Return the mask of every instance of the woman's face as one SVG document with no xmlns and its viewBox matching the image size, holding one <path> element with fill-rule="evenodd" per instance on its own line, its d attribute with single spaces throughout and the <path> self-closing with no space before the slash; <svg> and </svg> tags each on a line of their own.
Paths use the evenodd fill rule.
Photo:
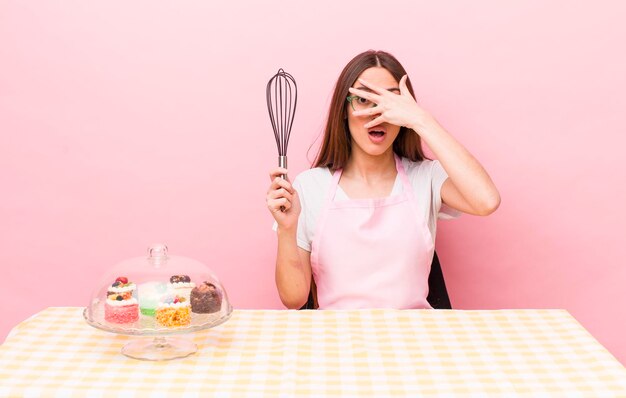
<svg viewBox="0 0 626 398">
<path fill-rule="evenodd" d="M 361 151 L 372 156 L 376 156 L 381 155 L 389 151 L 400 130 L 400 126 L 393 125 L 385 122 L 368 129 L 363 126 L 380 115 L 366 116 L 353 116 L 354 109 L 348 102 L 347 107 L 347 115 L 349 131 L 352 138 L 352 151 Z M 399 93 L 399 84 L 388 70 L 382 67 L 372 67 L 362 72 L 359 78 L 395 93 Z M 357 80 L 352 87 L 367 91 L 372 91 L 360 83 Z M 356 106 L 358 99 L 353 99 L 353 102 Z"/>
</svg>

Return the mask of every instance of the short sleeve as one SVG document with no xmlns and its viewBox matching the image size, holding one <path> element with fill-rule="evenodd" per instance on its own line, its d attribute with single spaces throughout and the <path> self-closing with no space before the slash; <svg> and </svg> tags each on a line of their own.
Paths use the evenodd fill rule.
<svg viewBox="0 0 626 398">
<path fill-rule="evenodd" d="M 432 201 L 435 213 L 439 219 L 454 219 L 460 217 L 461 212 L 442 203 L 441 194 L 441 188 L 448 176 L 442 165 L 437 159 L 432 162 L 432 192 L 433 196 Z"/>
<path fill-rule="evenodd" d="M 294 179 L 293 187 L 298 193 L 299 201 L 300 199 L 301 210 L 298 221 L 297 234 L 297 245 L 304 250 L 311 252 L 311 241 L 312 237 L 308 235 L 310 235 L 307 223 L 307 214 L 308 216 L 305 194 L 303 191 L 303 188 L 298 178 Z"/>
<path fill-rule="evenodd" d="M 311 251 L 313 239 L 317 222 L 331 179 L 331 175 L 327 168 L 316 167 L 305 171 L 301 173 L 294 179 L 292 184 L 300 199 L 300 205 L 301 209 L 298 221 L 298 229 L 296 232 L 296 243 L 298 247 L 309 252 Z M 274 223 L 274 230 L 278 229 L 276 223 Z"/>
</svg>

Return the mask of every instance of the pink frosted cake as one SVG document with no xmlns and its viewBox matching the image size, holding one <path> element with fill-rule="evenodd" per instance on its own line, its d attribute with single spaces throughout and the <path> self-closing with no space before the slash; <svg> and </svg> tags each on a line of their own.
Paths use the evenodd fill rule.
<svg viewBox="0 0 626 398">
<path fill-rule="evenodd" d="M 132 296 L 136 288 L 135 284 L 131 282 L 125 277 L 118 277 L 114 283 L 108 288 L 105 306 L 105 320 L 112 323 L 123 324 L 131 323 L 137 321 L 139 317 L 139 311 L 137 299 Z"/>
</svg>

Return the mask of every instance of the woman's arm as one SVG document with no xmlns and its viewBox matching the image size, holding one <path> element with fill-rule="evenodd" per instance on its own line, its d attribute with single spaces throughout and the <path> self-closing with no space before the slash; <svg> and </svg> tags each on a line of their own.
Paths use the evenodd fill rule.
<svg viewBox="0 0 626 398">
<path fill-rule="evenodd" d="M 399 82 L 400 94 L 395 94 L 365 81 L 359 80 L 363 85 L 371 89 L 374 93 L 358 89 L 350 88 L 350 92 L 374 102 L 377 106 L 369 109 L 353 112 L 355 116 L 369 115 L 377 117 L 364 126 L 369 128 L 385 122 L 400 126 L 405 126 L 417 132 L 430 148 L 441 163 L 449 177 L 444 183 L 441 189 L 441 197 L 444 204 L 466 213 L 477 215 L 488 215 L 495 211 L 500 203 L 500 194 L 488 174 L 479 162 L 427 112 L 418 105 L 407 88 L 405 74 Z"/>
<path fill-rule="evenodd" d="M 271 184 L 266 199 L 268 208 L 278 225 L 277 235 L 278 243 L 275 277 L 277 288 L 282 302 L 288 309 L 299 309 L 307 300 L 309 292 L 311 279 L 310 254 L 297 246 L 297 234 L 298 220 L 301 210 L 299 197 L 297 192 L 288 180 L 280 178 L 281 175 L 287 175 L 287 170 L 283 168 L 277 168 L 270 173 Z"/>
<path fill-rule="evenodd" d="M 279 226 L 278 233 L 278 250 L 275 276 L 277 288 L 282 302 L 289 309 L 299 309 L 307 302 L 311 283 L 310 253 L 298 247 L 296 241 L 296 231 L 288 230 L 281 230 Z"/>
<path fill-rule="evenodd" d="M 434 118 L 430 117 L 423 122 L 408 126 L 418 133 L 426 143 L 441 163 L 449 178 L 444 183 L 441 188 L 441 194 L 442 202 L 449 206 L 465 213 L 484 216 L 491 214 L 500 206 L 500 196 L 498 190 L 488 174 L 478 160 L 438 123 Z"/>
</svg>

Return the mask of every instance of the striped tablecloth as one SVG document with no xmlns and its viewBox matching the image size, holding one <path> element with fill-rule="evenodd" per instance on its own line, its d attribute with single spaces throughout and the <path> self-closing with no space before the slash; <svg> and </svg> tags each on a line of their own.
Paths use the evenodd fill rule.
<svg viewBox="0 0 626 398">
<path fill-rule="evenodd" d="M 82 318 L 82 308 L 48 308 L 16 327 L 0 348 L 0 397 L 219 397 L 382 396 L 444 397 L 626 397 L 626 369 L 565 310 L 509 310 L 487 311 L 431 310 L 287 311 L 263 310 L 237 310 L 226 324 L 188 336 L 200 347 L 191 357 L 163 362 L 140 361 L 125 357 L 120 352 L 123 345 L 135 337 L 110 334 L 90 327 Z"/>
</svg>

